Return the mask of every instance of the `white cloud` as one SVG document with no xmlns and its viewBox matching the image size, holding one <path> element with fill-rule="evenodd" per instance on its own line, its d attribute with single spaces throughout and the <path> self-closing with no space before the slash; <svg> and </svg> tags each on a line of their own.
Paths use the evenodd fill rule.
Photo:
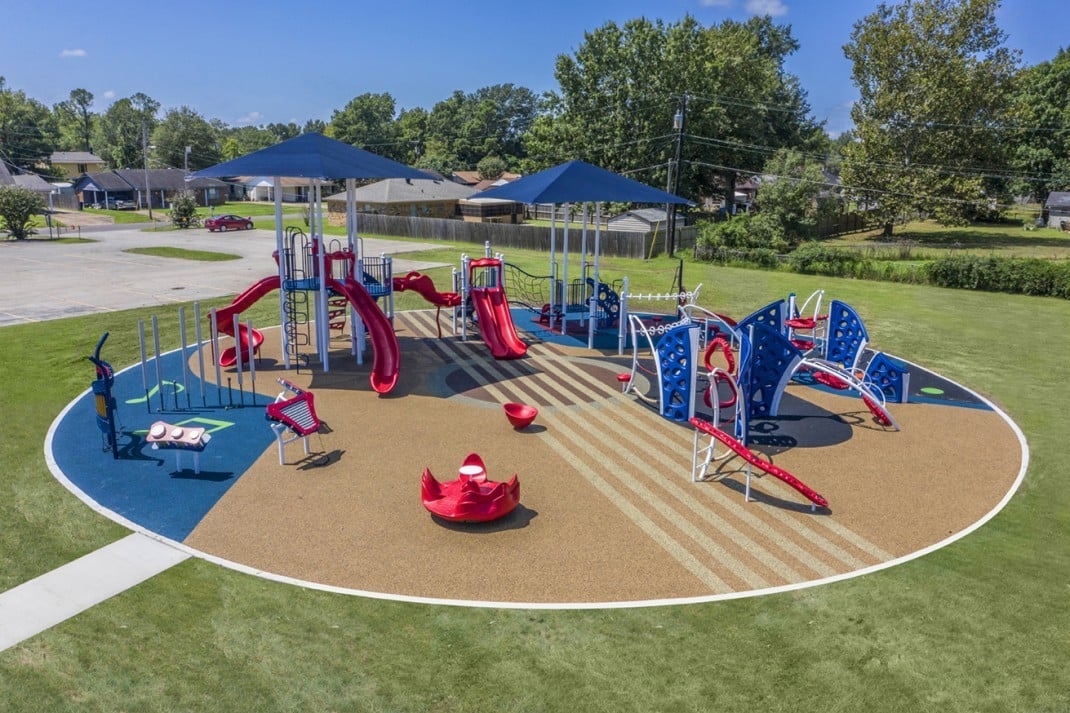
<svg viewBox="0 0 1070 713">
<path fill-rule="evenodd" d="M 238 125 L 248 125 L 257 124 L 262 118 L 262 113 L 255 111 L 253 111 L 237 119 L 235 123 Z"/>
<path fill-rule="evenodd" d="M 77 58 L 86 57 L 88 53 L 84 49 L 79 48 L 75 49 L 63 49 L 59 54 L 59 58 Z"/>
<path fill-rule="evenodd" d="M 116 94 L 115 90 L 108 90 L 102 93 L 102 97 L 105 99 L 110 100 L 115 98 Z"/>
<path fill-rule="evenodd" d="M 774 17 L 786 14 L 788 12 L 788 8 L 782 0 L 746 0 L 745 7 L 748 12 L 757 15 L 769 15 Z"/>
</svg>

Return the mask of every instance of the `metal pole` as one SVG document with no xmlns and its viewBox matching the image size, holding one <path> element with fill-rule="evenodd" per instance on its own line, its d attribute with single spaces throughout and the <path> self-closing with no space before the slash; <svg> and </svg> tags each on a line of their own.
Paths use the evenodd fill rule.
<svg viewBox="0 0 1070 713">
<path fill-rule="evenodd" d="M 202 407 L 206 407 L 206 385 L 204 373 L 204 354 L 201 321 L 201 315 L 199 302 L 194 302 L 195 328 L 195 334 L 197 342 L 200 388 L 202 403 Z"/>
<path fill-rule="evenodd" d="M 179 327 L 181 344 L 182 374 L 183 385 L 187 403 L 187 408 L 191 408 L 189 390 L 188 367 L 187 343 L 186 336 L 185 307 L 179 307 Z"/>
<path fill-rule="evenodd" d="M 680 165 L 684 132 L 685 127 L 688 96 L 684 94 L 681 99 L 681 107 L 674 119 L 674 126 L 677 130 L 677 138 L 675 150 L 672 192 L 675 196 L 679 190 L 680 176 Z M 672 204 L 668 207 L 667 218 L 668 224 L 666 252 L 669 257 L 673 257 L 675 250 L 676 204 Z"/>
<path fill-rule="evenodd" d="M 256 378 L 255 355 L 251 347 L 250 350 L 248 363 L 251 385 L 251 395 L 254 407 L 256 404 L 256 393 L 255 386 Z M 247 334 L 252 335 L 252 331 L 253 329 L 251 320 L 246 321 Z"/>
<path fill-rule="evenodd" d="M 562 248 L 562 295 L 561 304 L 562 308 L 561 329 L 562 335 L 567 334 L 567 323 L 569 304 L 568 285 L 569 247 L 569 230 L 570 204 L 566 202 L 564 206 L 565 215 L 564 222 Z"/>
<path fill-rule="evenodd" d="M 222 408 L 222 391 L 221 372 L 219 362 L 218 325 L 216 309 L 212 308 L 210 312 L 211 330 L 211 337 L 213 352 L 213 357 L 217 390 L 217 397 L 218 405 Z"/>
<path fill-rule="evenodd" d="M 151 414 L 151 407 L 149 401 L 149 391 L 146 352 L 144 333 L 144 324 L 143 320 L 138 320 L 139 340 L 141 363 L 141 369 L 147 412 Z"/>
<path fill-rule="evenodd" d="M 160 349 L 158 323 L 157 316 L 153 315 L 151 319 L 153 335 L 155 367 L 157 378 L 157 388 L 159 393 L 161 406 L 161 411 L 165 411 L 166 407 L 164 401 L 162 370 L 160 355 Z"/>
<path fill-rule="evenodd" d="M 149 220 L 153 220 L 152 207 L 152 201 L 149 181 L 148 158 L 147 129 L 147 123 L 143 118 L 142 122 L 144 171 L 144 176 Z"/>
</svg>

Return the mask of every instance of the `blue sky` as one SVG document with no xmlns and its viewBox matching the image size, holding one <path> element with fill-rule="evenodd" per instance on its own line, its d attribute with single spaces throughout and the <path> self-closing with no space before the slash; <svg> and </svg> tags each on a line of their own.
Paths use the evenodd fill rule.
<svg viewBox="0 0 1070 713">
<path fill-rule="evenodd" d="M 538 3 L 480 0 L 453 3 L 406 0 L 357 1 L 314 4 L 320 9 L 310 14 L 302 2 L 216 3 L 103 2 L 90 4 L 1 1 L 0 73 L 11 87 L 49 105 L 66 98 L 72 88 L 84 87 L 95 95 L 94 110 L 103 112 L 113 100 L 141 91 L 159 101 L 164 109 L 188 105 L 209 119 L 217 118 L 231 125 L 330 119 L 331 113 L 364 92 L 390 92 L 400 108 L 430 107 L 457 89 L 468 92 L 493 84 L 512 83 L 540 92 L 557 88 L 553 73 L 556 56 L 575 52 L 587 30 L 641 16 L 673 22 L 690 13 L 705 25 L 767 13 L 789 26 L 802 47 L 787 63 L 808 93 L 813 112 L 834 135 L 850 127 L 849 108 L 856 95 L 842 51 L 854 23 L 877 8 L 877 0 L 591 0 L 542 0 Z M 1065 31 L 1070 15 L 1064 0 L 1006 0 L 998 15 L 1010 47 L 1022 50 L 1025 65 L 1051 59 L 1068 40 Z"/>
</svg>

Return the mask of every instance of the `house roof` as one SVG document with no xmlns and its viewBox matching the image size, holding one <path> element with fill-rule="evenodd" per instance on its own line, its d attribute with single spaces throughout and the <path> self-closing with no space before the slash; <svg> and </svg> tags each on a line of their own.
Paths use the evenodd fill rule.
<svg viewBox="0 0 1070 713">
<path fill-rule="evenodd" d="M 56 187 L 46 181 L 37 174 L 23 174 L 13 176 L 14 184 L 36 192 L 45 193 L 51 193 Z"/>
<path fill-rule="evenodd" d="M 657 208 L 646 208 L 627 211 L 627 212 L 609 219 L 610 224 L 623 219 L 633 218 L 637 218 L 651 225 L 657 223 L 666 221 L 666 210 Z"/>
<path fill-rule="evenodd" d="M 104 172 L 90 173 L 85 174 L 75 181 L 74 188 L 77 191 L 88 189 L 93 190 L 113 192 L 125 192 L 134 190 L 134 187 L 115 172 L 109 171 Z"/>
<path fill-rule="evenodd" d="M 462 185 L 449 181 L 442 181 L 415 179 L 399 179 L 387 179 L 356 189 L 355 194 L 357 203 L 376 203 L 380 204 L 397 203 L 421 203 L 441 201 L 453 201 L 468 197 L 476 192 L 472 187 Z M 343 202 L 347 199 L 345 192 L 341 192 L 324 199 L 328 201 Z"/>
<path fill-rule="evenodd" d="M 56 151 L 51 154 L 50 159 L 51 163 L 82 163 L 86 164 L 93 163 L 106 164 L 105 160 L 89 152 L 81 151 L 72 151 L 68 152 L 62 151 Z"/>
<path fill-rule="evenodd" d="M 1070 209 L 1070 192 L 1050 192 L 1044 204 L 1046 208 L 1051 208 Z"/>
<path fill-rule="evenodd" d="M 214 178 L 194 178 L 187 181 L 185 171 L 175 168 L 166 169 L 148 169 L 148 182 L 149 190 L 181 191 L 183 190 L 226 186 L 224 182 Z M 118 169 L 113 172 L 136 189 L 144 187 L 146 180 L 144 169 Z"/>
<path fill-rule="evenodd" d="M 506 172 L 501 175 L 498 179 L 490 180 L 484 180 L 480 178 L 479 171 L 455 171 L 452 175 L 453 181 L 467 185 L 481 185 L 486 184 L 486 187 L 493 185 L 502 185 L 497 182 L 510 182 L 521 177 L 521 174 Z M 485 190 L 486 188 L 480 188 L 480 190 Z"/>
<path fill-rule="evenodd" d="M 237 182 L 251 188 L 260 187 L 274 187 L 274 180 L 272 177 L 260 176 L 243 176 L 233 179 Z M 309 179 L 303 178 L 279 177 L 279 185 L 284 188 L 309 186 Z"/>
</svg>

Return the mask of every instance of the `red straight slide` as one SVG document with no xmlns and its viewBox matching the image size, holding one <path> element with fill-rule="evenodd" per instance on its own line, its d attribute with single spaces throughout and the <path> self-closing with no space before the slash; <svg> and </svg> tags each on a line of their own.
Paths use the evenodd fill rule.
<svg viewBox="0 0 1070 713">
<path fill-rule="evenodd" d="M 273 275 L 262 279 L 248 288 L 234 299 L 230 305 L 216 310 L 217 329 L 220 333 L 234 337 L 233 315 L 242 313 L 269 292 L 279 289 L 280 281 L 278 275 Z M 264 339 L 263 333 L 255 329 L 249 330 L 246 325 L 239 323 L 236 342 L 240 347 L 242 364 L 247 363 L 251 355 L 258 350 Z M 218 355 L 218 364 L 222 367 L 229 367 L 236 364 L 238 356 L 238 348 L 229 346 Z"/>
<path fill-rule="evenodd" d="M 370 379 L 372 389 L 381 394 L 389 393 L 395 387 L 399 375 L 400 359 L 400 349 L 391 323 L 364 287 L 354 280 L 343 282 L 328 278 L 327 287 L 345 296 L 360 315 L 368 330 L 373 349 L 373 364 Z"/>
<path fill-rule="evenodd" d="M 519 337 L 503 290 L 499 288 L 473 288 L 470 292 L 472 301 L 477 313 L 479 329 L 494 358 L 503 360 L 521 358 L 526 354 L 527 345 Z"/>
<path fill-rule="evenodd" d="M 818 506 L 828 508 L 827 500 L 793 475 L 756 455 L 736 439 L 705 421 L 697 418 L 691 418 L 690 423 L 697 429 L 717 439 L 750 464 L 771 475 L 781 480 Z"/>
</svg>

